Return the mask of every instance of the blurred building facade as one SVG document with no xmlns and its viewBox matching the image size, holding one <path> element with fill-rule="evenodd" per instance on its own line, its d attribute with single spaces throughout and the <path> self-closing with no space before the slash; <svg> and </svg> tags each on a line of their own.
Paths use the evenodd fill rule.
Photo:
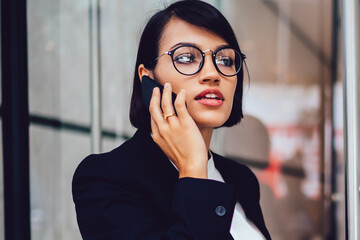
<svg viewBox="0 0 360 240">
<path fill-rule="evenodd" d="M 261 187 L 261 201 L 266 223 L 274 240 L 290 239 L 294 240 L 345 239 L 345 207 L 342 91 L 343 87 L 340 57 L 333 55 L 334 44 L 340 48 L 334 30 L 333 18 L 337 8 L 333 1 L 318 0 L 207 0 L 226 16 L 235 30 L 241 48 L 247 56 L 246 61 L 249 73 L 245 79 L 244 98 L 245 119 L 233 129 L 218 129 L 214 135 L 213 150 L 250 166 L 258 177 Z M 77 224 L 71 193 L 71 180 L 75 168 L 84 157 L 91 153 L 90 134 L 91 95 L 90 74 L 91 41 L 89 11 L 89 1 L 55 0 L 28 0 L 28 41 L 30 132 L 31 233 L 34 240 L 56 240 L 81 239 Z M 140 35 L 146 21 L 155 11 L 162 8 L 171 1 L 161 0 L 138 0 L 130 1 L 108 0 L 100 2 L 100 49 L 102 125 L 103 129 L 102 151 L 111 150 L 123 142 L 135 132 L 129 121 L 128 115 L 136 53 Z M 3 207 L 0 207 L 0 240 L 3 235 Z M 334 75 L 331 64 L 336 56 L 338 72 Z M 0 174 L 0 203 L 2 198 L 2 168 Z"/>
</svg>

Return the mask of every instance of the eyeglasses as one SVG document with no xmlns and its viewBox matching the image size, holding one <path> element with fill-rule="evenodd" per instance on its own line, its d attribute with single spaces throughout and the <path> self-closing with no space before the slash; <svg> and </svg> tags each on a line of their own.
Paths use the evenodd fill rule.
<svg viewBox="0 0 360 240">
<path fill-rule="evenodd" d="M 234 76 L 239 73 L 242 66 L 244 60 L 246 56 L 232 48 L 227 46 L 219 48 L 215 51 L 210 50 L 206 50 L 202 51 L 197 47 L 190 45 L 182 45 L 170 51 L 165 52 L 155 59 L 156 62 L 161 56 L 168 55 L 172 58 L 173 65 L 178 72 L 184 75 L 194 75 L 200 71 L 204 65 L 205 55 L 206 52 L 212 52 L 212 57 L 214 65 L 218 72 L 225 76 L 229 77 Z"/>
</svg>

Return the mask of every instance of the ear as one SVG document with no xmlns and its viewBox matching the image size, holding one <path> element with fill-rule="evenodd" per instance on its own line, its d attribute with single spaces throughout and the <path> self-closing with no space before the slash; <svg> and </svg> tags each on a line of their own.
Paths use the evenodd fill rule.
<svg viewBox="0 0 360 240">
<path fill-rule="evenodd" d="M 154 75 L 152 70 L 148 70 L 143 64 L 140 64 L 138 68 L 138 73 L 141 83 L 142 81 L 143 74 L 144 75 L 148 76 L 153 79 L 154 79 Z"/>
</svg>

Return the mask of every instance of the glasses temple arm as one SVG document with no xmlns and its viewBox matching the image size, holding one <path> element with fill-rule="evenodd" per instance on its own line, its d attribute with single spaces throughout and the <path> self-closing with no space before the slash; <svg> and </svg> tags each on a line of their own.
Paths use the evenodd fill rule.
<svg viewBox="0 0 360 240">
<path fill-rule="evenodd" d="M 170 52 L 168 51 L 166 52 L 165 52 L 156 58 L 154 61 L 156 61 L 161 57 L 165 55 L 170 55 Z"/>
</svg>

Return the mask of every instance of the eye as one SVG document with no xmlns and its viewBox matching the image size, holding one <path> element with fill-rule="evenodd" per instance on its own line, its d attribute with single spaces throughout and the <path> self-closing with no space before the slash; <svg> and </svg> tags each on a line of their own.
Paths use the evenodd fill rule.
<svg viewBox="0 0 360 240">
<path fill-rule="evenodd" d="M 184 64 L 193 63 L 195 59 L 195 57 L 190 53 L 185 53 L 181 54 L 175 57 L 174 60 L 177 63 Z"/>
<path fill-rule="evenodd" d="M 216 64 L 218 65 L 222 65 L 228 67 L 229 67 L 233 66 L 234 60 L 229 57 L 225 57 L 221 56 L 223 57 L 218 57 L 216 60 Z"/>
</svg>

